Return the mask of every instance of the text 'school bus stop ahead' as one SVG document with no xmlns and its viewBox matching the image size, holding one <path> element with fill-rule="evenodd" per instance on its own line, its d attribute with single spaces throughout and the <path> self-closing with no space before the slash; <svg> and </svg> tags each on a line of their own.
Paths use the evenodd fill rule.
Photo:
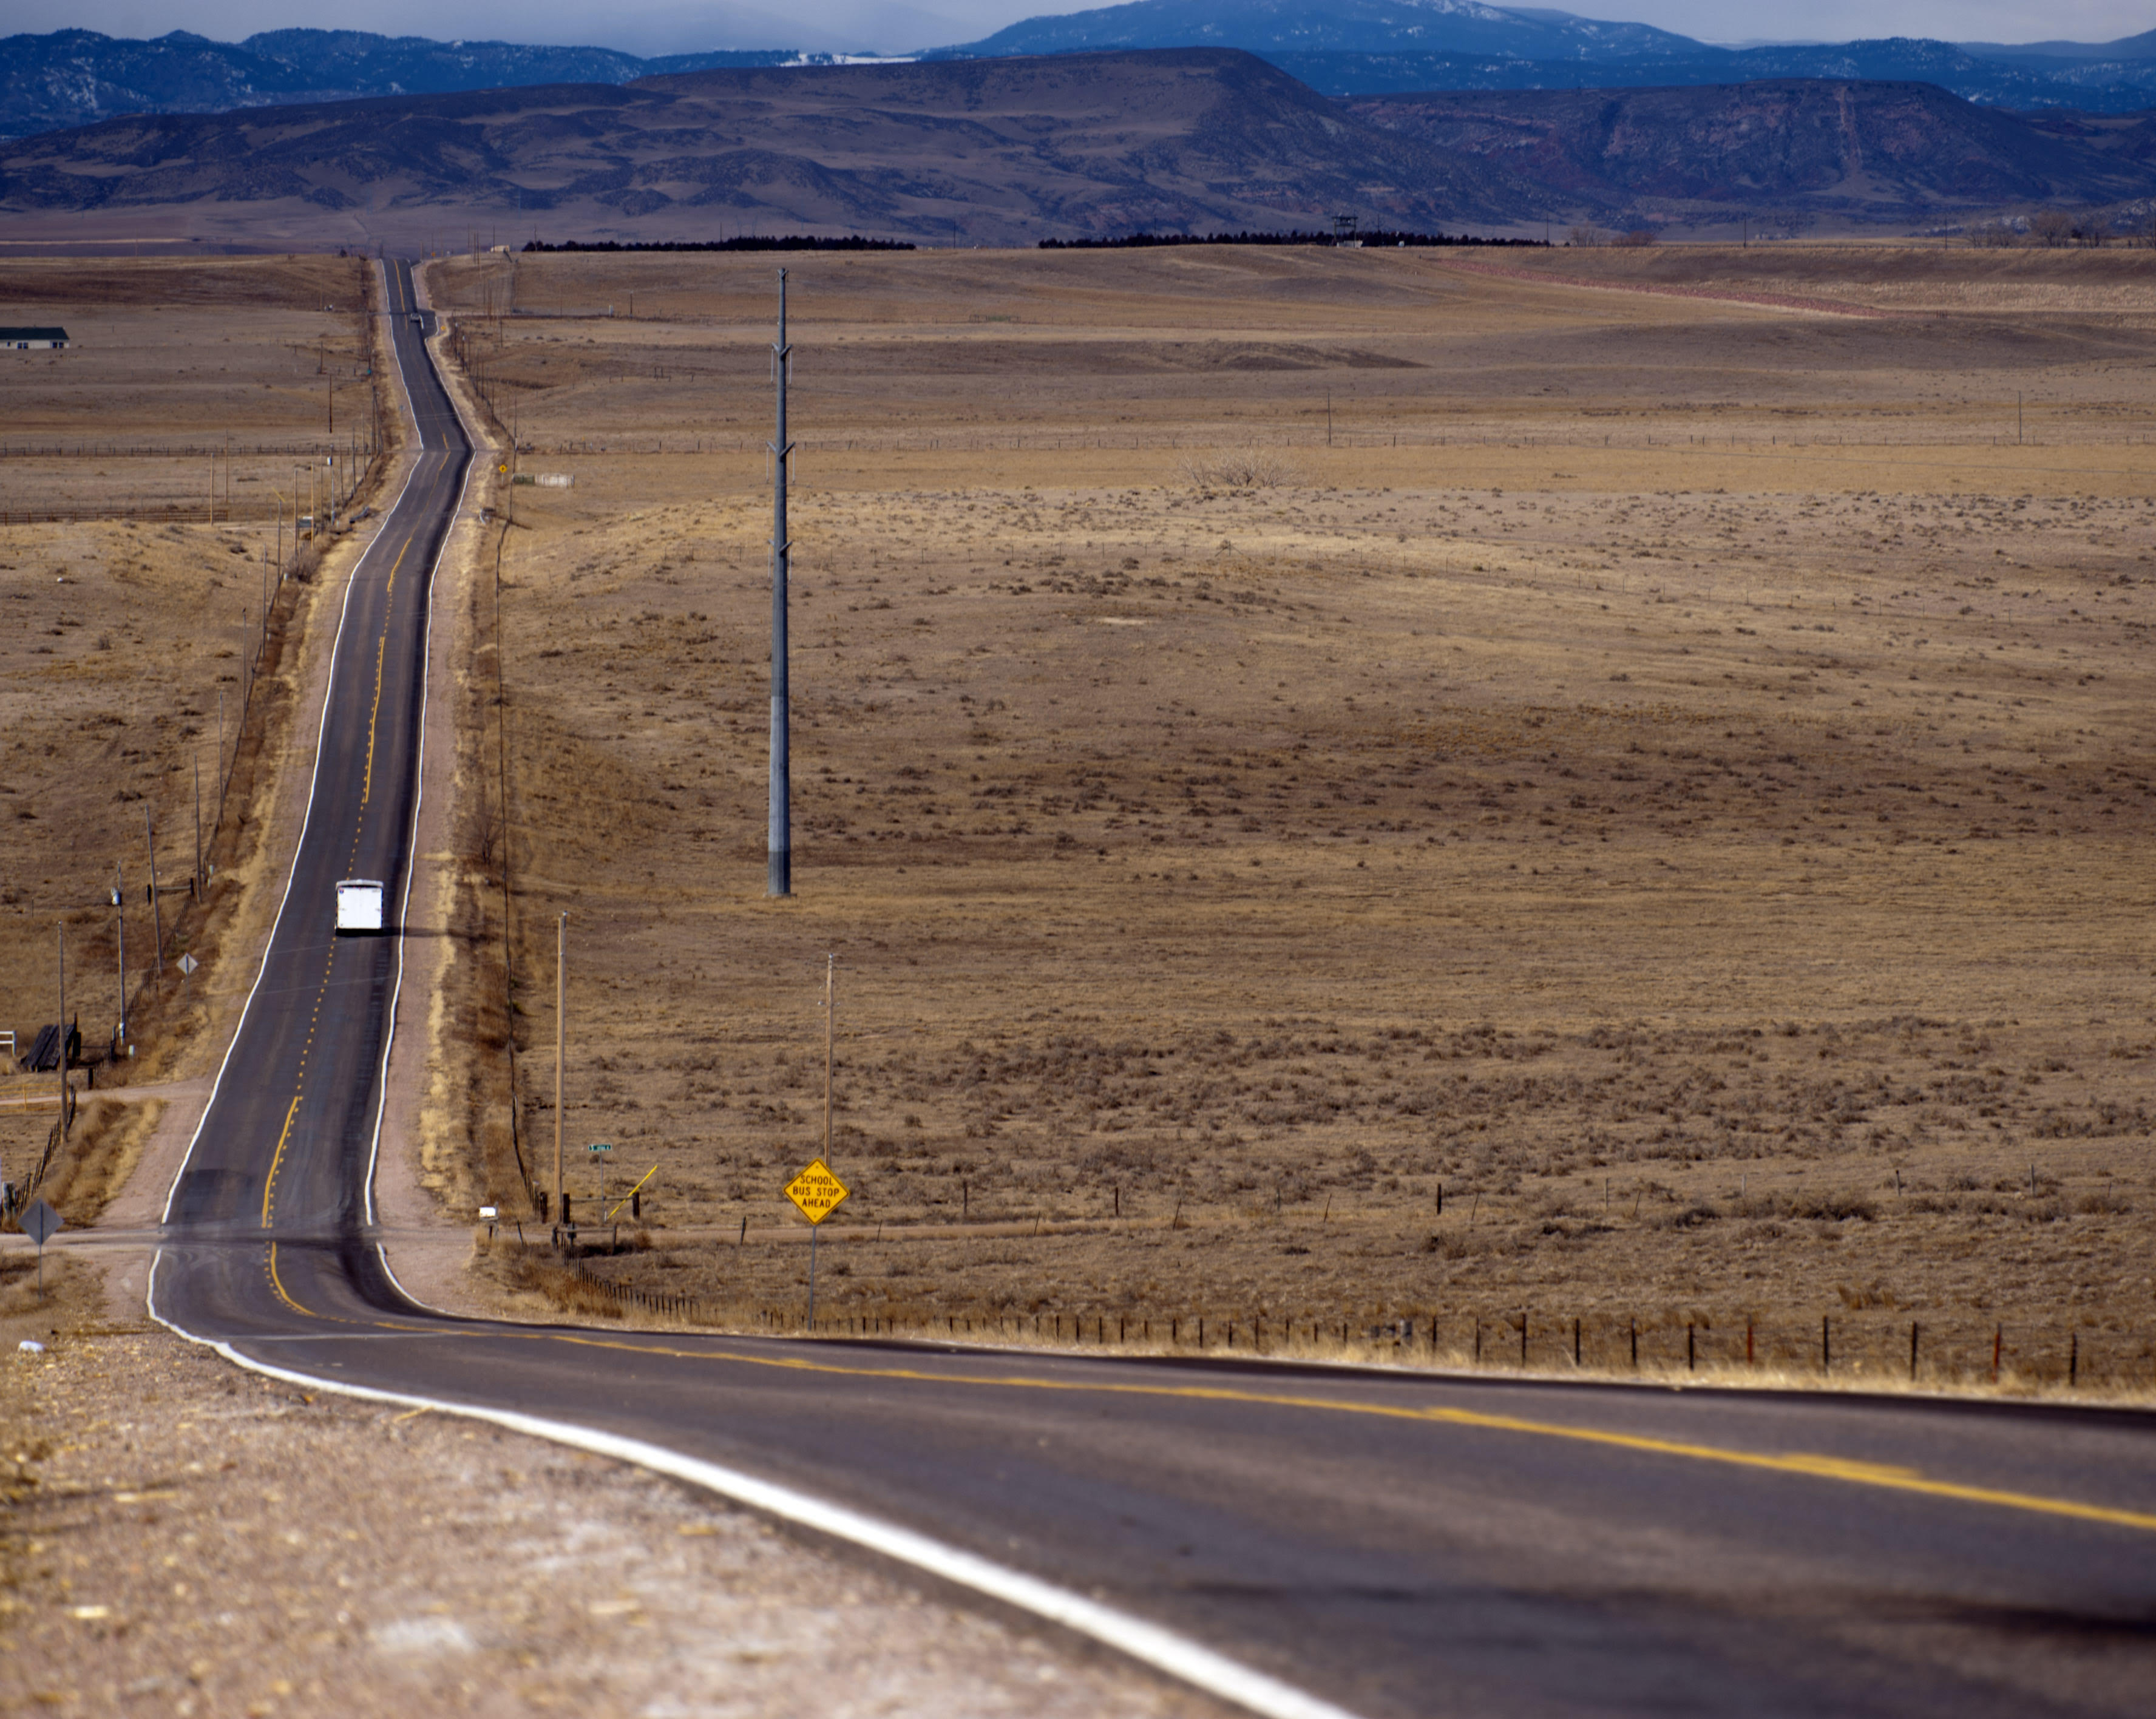
<svg viewBox="0 0 2156 1719">
<path fill-rule="evenodd" d="M 377 933 L 384 930 L 384 884 L 376 880 L 349 880 L 337 884 L 337 934 Z"/>
</svg>

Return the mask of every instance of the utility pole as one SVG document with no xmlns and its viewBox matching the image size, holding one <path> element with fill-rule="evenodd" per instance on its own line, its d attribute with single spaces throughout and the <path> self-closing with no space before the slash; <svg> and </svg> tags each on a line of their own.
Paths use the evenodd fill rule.
<svg viewBox="0 0 2156 1719">
<path fill-rule="evenodd" d="M 67 1079 L 69 1034 L 67 1017 L 64 969 L 64 922 L 56 924 L 56 965 L 59 998 L 59 1044 L 58 1070 L 61 1136 L 64 1142 L 68 1133 L 68 1082 Z"/>
<path fill-rule="evenodd" d="M 146 838 L 148 849 L 149 880 L 148 893 L 153 911 L 154 954 L 157 971 L 162 977 L 162 909 L 158 896 L 154 840 L 154 822 L 152 815 L 146 807 Z"/>
<path fill-rule="evenodd" d="M 563 1123 L 562 1119 L 563 1072 L 566 1042 L 565 1010 L 566 911 L 559 913 L 557 922 L 557 1022 L 556 1077 L 555 1082 L 554 1202 L 557 1231 L 564 1219 L 563 1195 Z"/>
<path fill-rule="evenodd" d="M 835 1003 L 834 991 L 835 954 L 827 954 L 826 1016 L 826 1092 L 824 1156 L 827 1167 L 832 1150 L 833 1134 Z"/>
<path fill-rule="evenodd" d="M 776 439 L 773 444 L 774 480 L 772 551 L 772 639 L 770 768 L 767 846 L 767 895 L 777 899 L 791 895 L 789 716 L 790 713 L 788 634 L 788 589 L 791 546 L 787 527 L 788 477 L 792 444 L 788 440 L 787 411 L 790 349 L 786 338 L 786 269 L 778 270 L 779 302 L 778 338 L 773 348 L 776 362 Z"/>
<path fill-rule="evenodd" d="M 127 1043 L 125 944 L 124 884 L 120 861 L 116 860 L 115 881 L 111 898 L 116 911 L 116 940 L 118 970 L 118 1018 L 115 1048 L 116 1055 L 123 1051 Z"/>
<path fill-rule="evenodd" d="M 194 794 L 194 813 L 195 853 L 192 892 L 196 899 L 202 900 L 206 893 L 206 879 L 203 873 L 199 759 L 198 750 L 193 754 L 192 765 Z"/>
</svg>

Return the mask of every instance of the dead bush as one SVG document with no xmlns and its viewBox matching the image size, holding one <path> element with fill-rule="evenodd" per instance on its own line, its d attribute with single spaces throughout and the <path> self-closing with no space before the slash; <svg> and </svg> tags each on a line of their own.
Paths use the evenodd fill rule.
<svg viewBox="0 0 2156 1719">
<path fill-rule="evenodd" d="M 1300 482 L 1301 475 L 1291 462 L 1271 450 L 1254 447 L 1243 449 L 1217 452 L 1209 458 L 1188 459 L 1183 468 L 1186 481 L 1193 487 L 1201 489 L 1255 489 L 1274 487 Z"/>
</svg>

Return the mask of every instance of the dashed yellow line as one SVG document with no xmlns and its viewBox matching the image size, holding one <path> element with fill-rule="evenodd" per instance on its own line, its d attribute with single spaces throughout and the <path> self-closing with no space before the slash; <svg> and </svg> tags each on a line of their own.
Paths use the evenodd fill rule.
<svg viewBox="0 0 2156 1719">
<path fill-rule="evenodd" d="M 377 666 L 368 731 L 365 772 L 362 787 L 362 805 L 364 809 L 371 795 L 372 775 L 376 748 L 377 731 L 384 677 L 387 640 L 390 618 L 385 613 L 384 629 L 377 641 Z M 385 600 L 393 593 L 395 577 L 411 545 L 409 538 L 399 552 L 385 586 Z"/>
</svg>

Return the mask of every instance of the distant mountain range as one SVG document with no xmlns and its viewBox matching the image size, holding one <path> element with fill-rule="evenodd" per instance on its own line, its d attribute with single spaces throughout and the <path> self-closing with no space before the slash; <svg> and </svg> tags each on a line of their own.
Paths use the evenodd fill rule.
<svg viewBox="0 0 2156 1719">
<path fill-rule="evenodd" d="M 1473 0 L 1137 0 L 1133 4 L 1026 19 L 964 48 L 938 50 L 937 55 L 980 57 L 1197 45 L 1235 46 L 1270 58 L 1276 52 L 1443 53 L 1533 60 L 1674 57 L 1705 51 L 1695 40 L 1642 24 L 1600 22 L 1552 10 L 1500 8 Z"/>
<path fill-rule="evenodd" d="M 1265 62 L 1237 51 L 1203 50 L 708 72 L 647 79 L 624 88 L 591 83 L 265 108 L 220 115 L 140 115 L 0 146 L 0 218 L 18 234 L 40 217 L 68 217 L 54 231 L 89 232 L 74 217 L 100 216 L 127 231 L 151 229 L 152 214 L 180 210 L 193 234 L 249 245 L 408 243 L 445 227 L 502 237 L 697 239 L 800 231 L 1001 245 L 1143 230 L 1306 228 L 1353 211 L 1368 225 L 1418 230 L 1505 224 L 1533 201 L 1535 191 L 1496 166 L 1359 120 Z"/>
<path fill-rule="evenodd" d="M 1352 95 L 1390 91 L 1607 89 L 1728 85 L 1763 79 L 1801 78 L 1928 82 L 1970 101 L 2020 110 L 2059 108 L 2090 112 L 2133 112 L 2156 106 L 2156 59 L 2086 62 L 2035 57 L 2013 60 L 1981 56 L 1953 44 L 1922 39 L 1895 38 L 1830 46 L 1705 50 L 1686 56 L 1537 61 L 1457 54 L 1267 50 L 1265 57 L 1327 94 Z"/>
<path fill-rule="evenodd" d="M 793 231 L 997 245 L 1148 232 L 1310 229 L 1351 213 L 1366 226 L 1426 233 L 1533 231 L 1545 223 L 1688 233 L 1931 228 L 2041 205 L 2102 207 L 2138 228 L 2156 208 L 2156 115 L 2020 115 L 1976 105 L 1927 83 L 1796 80 L 1629 90 L 1461 91 L 1327 99 L 1272 64 L 1236 49 L 1170 49 L 838 66 L 720 69 L 641 80 L 398 96 L 206 115 L 139 115 L 0 145 L 0 218 L 15 235 L 177 235 L 246 248 L 432 244 L 443 237 L 692 240 Z"/>
<path fill-rule="evenodd" d="M 1327 94 L 1343 95 L 1403 90 L 1608 88 L 1733 84 L 1755 79 L 1920 80 L 1975 102 L 2019 108 L 2066 107 L 2106 113 L 2156 107 L 2156 31 L 2102 45 L 2053 42 L 2025 47 L 1907 38 L 1736 49 L 1718 48 L 1645 25 L 1599 22 L 1553 10 L 1492 7 L 1473 0 L 1135 0 L 1135 3 L 1025 20 L 970 45 L 934 51 L 939 58 L 1213 44 L 1240 47 L 1267 59 Z"/>
<path fill-rule="evenodd" d="M 1545 8 L 1493 7 L 1475 0 L 1136 0 L 1134 4 L 1027 19 L 973 44 L 927 50 L 920 58 L 947 59 L 1199 46 L 1235 47 L 1256 54 L 1328 95 L 1344 96 L 1409 91 L 1697 86 L 1788 78 L 1926 81 L 1984 105 L 2118 113 L 2156 107 L 2156 31 L 2103 44 L 2052 41 L 2020 46 L 1902 38 L 1820 45 L 1724 49 L 1643 24 L 1594 20 Z M 146 42 L 77 30 L 0 38 L 0 141 L 140 112 L 194 113 L 334 100 L 586 82 L 621 85 L 647 77 L 716 69 L 835 63 L 835 56 L 781 50 L 721 50 L 649 59 L 607 49 L 388 37 L 357 31 L 289 28 L 227 44 L 180 31 Z"/>
<path fill-rule="evenodd" d="M 118 39 L 82 29 L 0 38 L 0 139 L 23 136 L 135 113 L 198 113 L 362 97 L 582 82 L 621 85 L 646 76 L 716 68 L 778 64 L 801 58 L 790 51 L 716 52 L 650 60 L 596 47 L 552 47 L 387 37 L 362 32 L 290 29 L 256 34 L 235 45 L 179 31 L 152 40 Z"/>
<path fill-rule="evenodd" d="M 1957 212 L 2044 204 L 2130 205 L 2155 192 L 2156 116 L 2115 119 L 2020 115 L 1974 105 L 1927 83 L 1804 80 L 1630 90 L 1464 91 L 1349 97 L 1340 105 L 1361 120 L 1450 153 L 1475 158 L 1536 186 L 1545 200 L 1613 227 L 1670 223 L 1693 228 L 1748 218 L 1754 231 L 1797 231 L 1817 223 L 1918 226 Z"/>
</svg>

